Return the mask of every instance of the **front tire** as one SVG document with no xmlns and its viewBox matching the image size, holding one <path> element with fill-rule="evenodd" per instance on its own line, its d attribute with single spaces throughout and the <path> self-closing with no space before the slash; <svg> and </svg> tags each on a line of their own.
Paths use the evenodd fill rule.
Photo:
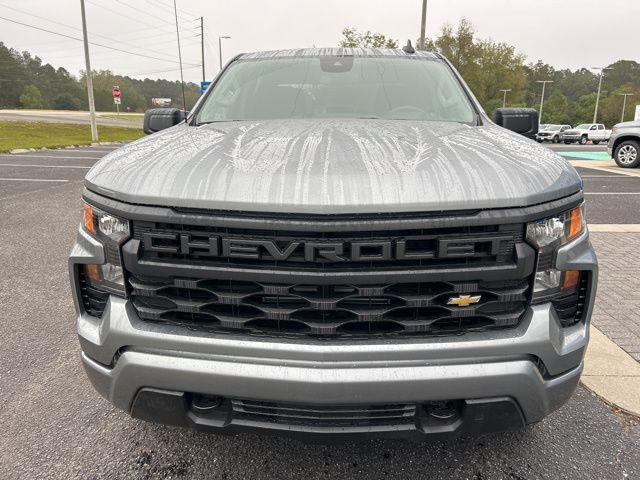
<svg viewBox="0 0 640 480">
<path fill-rule="evenodd" d="M 580 138 L 579 143 L 580 145 L 584 145 L 587 144 L 588 140 L 587 136 L 585 135 L 584 135 Z"/>
<path fill-rule="evenodd" d="M 552 142 L 556 144 L 560 142 L 559 136 L 555 135 L 552 140 Z"/>
<path fill-rule="evenodd" d="M 617 165 L 622 168 L 636 168 L 640 166 L 640 142 L 633 140 L 626 140 L 616 147 L 614 154 L 614 159 Z"/>
</svg>

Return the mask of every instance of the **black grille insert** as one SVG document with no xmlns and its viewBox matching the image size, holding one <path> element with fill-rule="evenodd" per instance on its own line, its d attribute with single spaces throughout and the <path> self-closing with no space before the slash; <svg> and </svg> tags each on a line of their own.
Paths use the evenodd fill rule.
<svg viewBox="0 0 640 480">
<path fill-rule="evenodd" d="M 133 237 L 141 243 L 140 255 L 143 259 L 214 266 L 265 267 L 293 270 L 308 269 L 345 271 L 377 269 L 474 267 L 504 265 L 513 263 L 515 244 L 522 241 L 522 224 L 489 225 L 441 228 L 396 230 L 392 232 L 379 230 L 348 232 L 304 231 L 249 229 L 133 221 Z"/>
<path fill-rule="evenodd" d="M 312 406 L 249 400 L 233 399 L 231 405 L 236 418 L 245 418 L 249 420 L 290 425 L 335 426 L 343 426 L 347 427 L 410 424 L 415 422 L 417 408 L 416 404 L 353 405 L 335 406 Z"/>
<path fill-rule="evenodd" d="M 482 330 L 517 326 L 530 298 L 528 280 L 490 282 L 468 282 L 398 283 L 387 285 L 335 285 L 273 284 L 234 281 L 214 282 L 207 280 L 177 278 L 173 279 L 140 278 L 131 276 L 129 280 L 132 301 L 141 319 L 198 329 L 259 335 L 302 335 L 328 338 L 384 335 L 450 335 Z M 477 303 L 464 303 L 477 298 Z"/>
</svg>

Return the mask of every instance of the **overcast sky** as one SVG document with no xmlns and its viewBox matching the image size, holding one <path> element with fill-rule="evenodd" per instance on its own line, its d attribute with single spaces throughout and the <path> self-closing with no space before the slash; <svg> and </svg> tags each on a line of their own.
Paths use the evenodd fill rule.
<svg viewBox="0 0 640 480">
<path fill-rule="evenodd" d="M 233 38 L 223 41 L 223 61 L 237 53 L 257 50 L 336 45 L 345 26 L 384 33 L 405 43 L 407 38 L 416 39 L 419 35 L 421 0 L 177 0 L 181 23 L 186 80 L 199 81 L 201 77 L 200 61 L 199 22 L 192 19 L 203 15 L 205 27 L 205 61 L 208 80 L 218 69 L 218 35 L 228 35 Z M 428 0 L 427 35 L 433 35 L 447 22 L 455 24 L 462 17 L 468 18 L 476 28 L 478 36 L 512 44 L 532 62 L 540 59 L 557 67 L 570 68 L 602 66 L 619 59 L 640 60 L 639 24 L 640 18 L 640 0 Z M 177 51 L 171 6 L 173 0 L 85 0 L 90 41 L 156 58 L 148 58 L 91 46 L 92 68 L 103 69 L 138 77 L 178 79 Z M 11 47 L 32 52 L 55 66 L 63 66 L 76 75 L 84 66 L 82 42 L 38 31 L 0 19 L 0 41 Z M 0 0 L 0 16 L 75 37 L 81 36 L 80 0 Z"/>
</svg>

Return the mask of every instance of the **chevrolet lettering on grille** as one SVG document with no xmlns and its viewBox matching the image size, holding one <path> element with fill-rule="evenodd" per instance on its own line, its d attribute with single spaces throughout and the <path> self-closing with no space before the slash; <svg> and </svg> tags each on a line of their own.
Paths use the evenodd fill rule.
<svg viewBox="0 0 640 480">
<path fill-rule="evenodd" d="M 412 246 L 412 240 L 403 238 L 372 240 L 335 240 L 329 241 L 307 240 L 288 240 L 278 241 L 266 238 L 228 237 L 220 235 L 207 236 L 183 233 L 155 232 L 151 231 L 143 234 L 143 244 L 145 252 L 190 255 L 196 255 L 202 257 L 213 257 L 276 261 L 284 261 L 295 257 L 298 261 L 313 262 L 352 262 L 447 258 L 468 258 L 498 254 L 502 241 L 513 241 L 513 237 L 505 235 L 479 236 L 464 238 L 436 238 L 433 247 L 425 250 Z"/>
</svg>

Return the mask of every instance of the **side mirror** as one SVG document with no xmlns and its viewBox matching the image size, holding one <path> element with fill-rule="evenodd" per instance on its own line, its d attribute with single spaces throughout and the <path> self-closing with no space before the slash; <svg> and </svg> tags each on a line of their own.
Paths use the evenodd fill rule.
<svg viewBox="0 0 640 480">
<path fill-rule="evenodd" d="M 144 133 L 149 134 L 168 128 L 182 122 L 186 117 L 188 113 L 183 110 L 172 108 L 157 108 L 147 110 L 144 117 L 143 128 Z"/>
<path fill-rule="evenodd" d="M 535 137 L 538 132 L 539 123 L 538 118 L 538 113 L 535 109 L 525 108 L 500 108 L 496 110 L 493 119 L 494 123 L 531 139 L 535 139 Z"/>
</svg>

